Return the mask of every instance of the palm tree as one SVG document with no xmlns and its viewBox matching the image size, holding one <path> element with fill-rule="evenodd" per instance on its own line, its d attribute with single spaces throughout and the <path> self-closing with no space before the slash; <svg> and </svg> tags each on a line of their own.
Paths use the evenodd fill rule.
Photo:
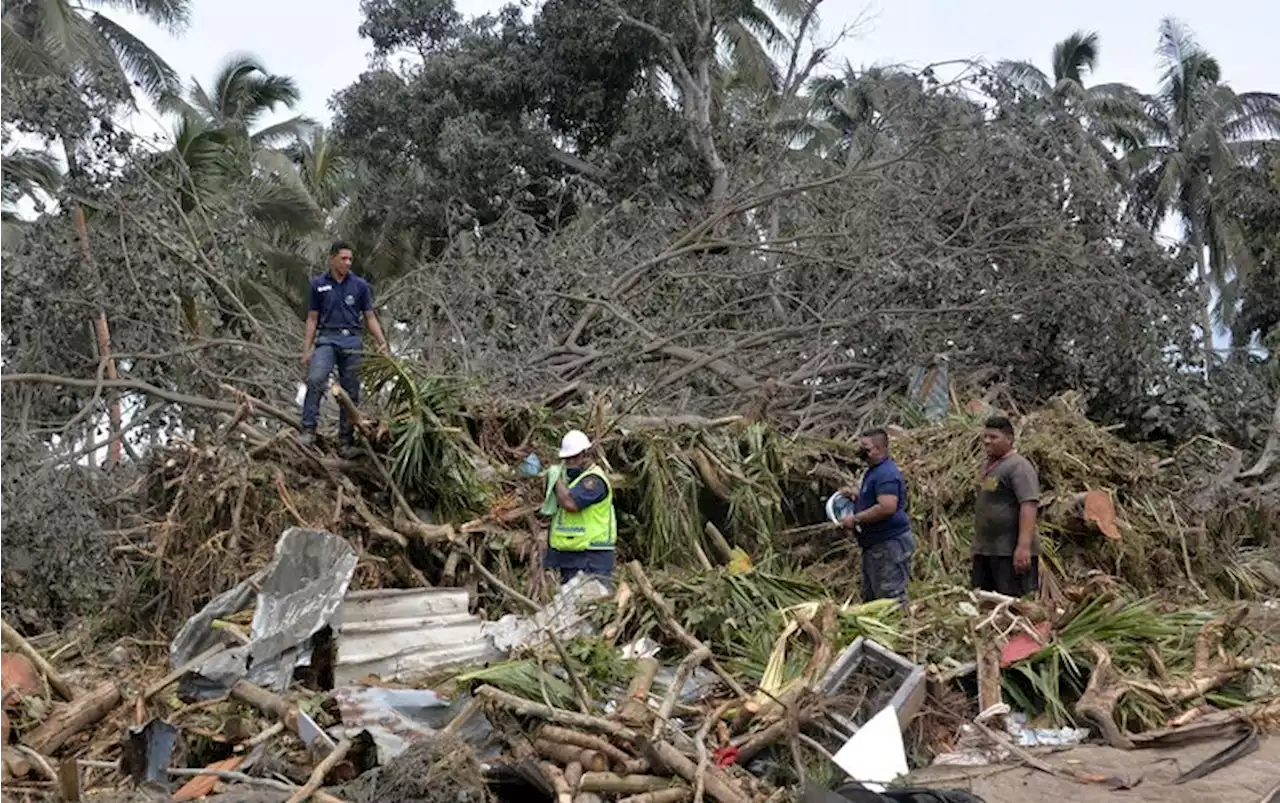
<svg viewBox="0 0 1280 803">
<path fill-rule="evenodd" d="M 808 147 L 826 156 L 848 164 L 864 160 L 889 145 L 895 139 L 893 107 L 923 97 L 924 89 L 918 76 L 897 69 L 877 66 L 858 70 L 846 62 L 843 74 L 834 76 L 820 76 L 812 81 L 809 88 L 812 109 Z"/>
<path fill-rule="evenodd" d="M 252 130 L 263 118 L 278 108 L 293 108 L 301 98 L 294 78 L 269 73 L 256 58 L 246 55 L 236 55 L 228 59 L 215 76 L 212 91 L 207 90 L 198 80 L 193 80 L 185 98 L 171 92 L 159 99 L 162 109 L 178 114 L 184 121 L 197 121 L 209 130 L 218 130 L 255 148 L 270 148 L 291 141 L 312 124 L 306 117 L 297 116 L 259 130 Z"/>
<path fill-rule="evenodd" d="M 125 28 L 98 9 L 107 8 L 136 13 L 163 28 L 176 32 L 184 28 L 189 18 L 190 0 L 94 0 L 82 3 L 71 0 L 3 0 L 3 22 L 0 37 L 0 64 L 3 68 L 5 81 L 28 81 L 50 77 L 64 80 L 82 90 L 91 91 L 91 76 L 103 76 L 115 91 L 124 91 L 131 99 L 135 86 L 150 97 L 157 98 L 173 90 L 177 83 L 176 73 L 162 58 Z M 76 173 L 75 144 L 70 132 L 62 132 L 69 172 Z"/>
<path fill-rule="evenodd" d="M 777 89 L 780 78 L 778 67 L 773 54 L 790 44 L 790 39 L 781 25 L 795 25 L 802 19 L 810 4 L 804 0 L 768 0 L 763 4 L 750 0 L 715 0 L 713 11 L 718 27 L 717 34 L 718 44 L 722 51 L 724 66 L 735 80 L 756 89 Z"/>
<path fill-rule="evenodd" d="M 1160 85 L 1149 103 L 1150 144 L 1128 154 L 1134 173 L 1135 210 L 1153 230 L 1173 215 L 1180 219 L 1196 261 L 1202 300 L 1202 344 L 1206 373 L 1213 362 L 1214 315 L 1212 309 L 1213 290 L 1228 287 L 1235 266 L 1250 260 L 1236 224 L 1222 208 L 1220 193 L 1213 193 L 1214 185 L 1222 182 L 1240 165 L 1254 163 L 1270 139 L 1280 133 L 1280 95 L 1258 92 L 1237 93 L 1221 82 L 1220 64 L 1196 43 L 1189 30 L 1175 20 L 1167 18 L 1161 22 L 1159 53 L 1163 68 Z"/>
<path fill-rule="evenodd" d="M 3 0 L 2 65 L 14 77 L 31 78 L 51 75 L 61 77 L 81 77 L 87 69 L 99 69 L 120 80 L 120 87 L 136 86 L 155 98 L 175 85 L 177 77 L 171 67 L 143 42 L 100 10 L 106 8 L 135 13 L 163 28 L 176 32 L 184 28 L 189 18 L 190 0 L 97 0 L 81 3 L 70 0 Z"/>
<path fill-rule="evenodd" d="M 1047 75 L 1031 63 L 1023 61 L 1000 61 L 995 66 L 995 73 L 1023 95 L 1047 105 L 1050 113 L 1063 114 L 1079 122 L 1085 153 L 1091 153 L 1120 178 L 1122 163 L 1112 148 L 1134 149 L 1145 144 L 1145 109 L 1143 96 L 1130 86 L 1119 83 L 1098 84 L 1085 87 L 1085 77 L 1096 70 L 1100 47 L 1098 35 L 1093 32 L 1077 31 L 1055 45 L 1052 54 L 1052 75 Z"/>
</svg>

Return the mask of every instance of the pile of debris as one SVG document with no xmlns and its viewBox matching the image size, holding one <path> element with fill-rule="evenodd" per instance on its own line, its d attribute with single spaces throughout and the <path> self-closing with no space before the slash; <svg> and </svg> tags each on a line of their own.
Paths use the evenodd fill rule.
<svg viewBox="0 0 1280 803">
<path fill-rule="evenodd" d="M 187 621 L 169 645 L 172 672 L 134 671 L 123 640 L 102 663 L 87 654 L 76 673 L 58 671 L 30 642 L 6 626 L 4 680 L 16 743 L 3 748 L 6 791 L 57 792 L 72 801 L 94 788 L 126 786 L 172 792 L 174 800 L 194 800 L 224 787 L 249 786 L 266 799 L 457 801 L 518 800 L 742 803 L 791 799 L 789 790 L 830 787 L 849 777 L 874 796 L 921 762 L 904 737 L 950 722 L 938 762 L 970 765 L 1010 759 L 1090 785 L 1120 781 L 1051 766 L 1026 748 L 1097 737 L 1122 749 L 1163 744 L 1160 733 L 1130 733 L 1122 704 L 1126 699 L 1182 726 L 1175 739 L 1212 722 L 1211 735 L 1243 734 L 1233 755 L 1245 755 L 1260 731 L 1280 725 L 1280 703 L 1274 693 L 1272 646 L 1236 640 L 1242 614 L 1223 620 L 1095 601 L 1066 614 L 998 595 L 964 592 L 953 619 L 963 619 L 973 661 L 923 663 L 887 644 L 922 644 L 934 609 L 918 606 L 904 618 L 892 601 L 853 605 L 824 596 L 767 610 L 754 607 L 771 592 L 759 589 L 738 608 L 717 603 L 715 585 L 779 584 L 747 561 L 656 583 L 637 562 L 627 565 L 615 592 L 585 574 L 564 585 L 546 607 L 514 597 L 532 610 L 487 621 L 471 612 L 467 591 L 447 588 L 351 590 L 358 555 L 344 538 L 321 531 L 292 528 L 281 536 L 268 566 L 219 595 Z M 699 583 L 708 605 L 730 621 L 709 622 L 672 602 Z M 1060 688 L 1026 686 L 1036 667 L 1056 663 Z M 1140 655 L 1160 670 L 1149 679 L 1118 672 Z M 958 718 L 946 706 L 972 684 L 975 707 Z M 756 667 L 751 646 L 761 629 L 770 643 L 765 667 Z M 1176 652 L 1192 627 L 1198 631 L 1188 661 Z M 1236 693 L 1238 707 L 1215 714 L 1208 701 L 1223 703 Z M 1050 728 L 1059 713 L 1084 728 Z"/>
<path fill-rule="evenodd" d="M 155 787 L 184 800 L 249 785 L 268 800 L 485 800 L 776 801 L 853 778 L 874 795 L 916 766 L 1014 761 L 1082 783 L 1119 783 L 1050 765 L 1029 750 L 1092 737 L 1126 751 L 1192 732 L 1245 734 L 1236 755 L 1278 722 L 1276 633 L 1257 632 L 1234 597 L 1263 597 L 1280 588 L 1273 511 L 1250 500 L 1204 505 L 1216 486 L 1187 450 L 1160 452 L 1129 444 L 1088 421 L 1069 397 L 1018 419 L 1020 447 L 1038 466 L 1045 489 L 1044 589 L 1034 603 L 965 590 L 981 408 L 898 434 L 893 447 L 910 480 L 919 551 L 908 610 L 885 601 L 857 604 L 857 555 L 823 518 L 823 500 L 857 473 L 850 444 L 790 438 L 751 416 L 712 420 L 618 415 L 601 403 L 586 411 L 469 406 L 432 379 L 394 372 L 387 420 L 357 419 L 363 458 L 344 461 L 265 430 L 258 403 L 246 397 L 218 431 L 158 452 L 133 489 L 133 513 L 113 535 L 135 581 L 86 628 L 25 638 L 6 624 L 4 789 L 75 797 L 91 789 Z M 559 588 L 539 566 L 545 526 L 535 516 L 545 491 L 533 454 L 551 459 L 558 435 L 585 420 L 614 479 L 623 570 L 613 591 L 583 576 Z"/>
</svg>

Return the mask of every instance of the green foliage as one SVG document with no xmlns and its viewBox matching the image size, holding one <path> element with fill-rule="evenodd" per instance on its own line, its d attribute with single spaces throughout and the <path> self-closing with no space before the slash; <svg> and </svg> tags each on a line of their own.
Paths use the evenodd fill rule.
<svg viewBox="0 0 1280 803">
<path fill-rule="evenodd" d="M 537 659 L 523 659 L 490 664 L 482 668 L 457 675 L 454 680 L 461 683 L 481 683 L 490 685 L 529 700 L 542 701 L 560 708 L 572 709 L 575 705 L 574 691 L 567 681 L 553 674 Z"/>
<path fill-rule="evenodd" d="M 385 391 L 387 407 L 391 415 L 391 473 L 402 490 L 411 497 L 429 500 L 443 515 L 451 517 L 479 510 L 485 506 L 491 489 L 480 479 L 474 458 L 478 453 L 468 432 L 469 421 L 462 397 L 463 386 L 453 380 L 426 373 L 413 364 L 385 355 L 368 355 L 363 364 L 364 375 L 371 394 Z"/>
<path fill-rule="evenodd" d="M 1075 723 L 1070 707 L 1084 691 L 1092 659 L 1088 644 L 1102 644 L 1110 654 L 1116 669 L 1123 674 L 1147 670 L 1150 664 L 1149 649 L 1159 656 L 1165 667 L 1175 676 L 1188 673 L 1194 660 L 1194 639 L 1200 628 L 1213 618 L 1210 614 L 1194 611 L 1162 613 L 1151 600 L 1130 601 L 1104 593 L 1087 602 L 1057 634 L 1055 639 L 1036 654 L 1006 670 L 1003 686 L 1017 710 L 1034 717 L 1043 714 L 1052 728 Z M 1165 717 L 1159 704 L 1132 689 L 1121 702 L 1117 712 L 1117 720 L 1122 728 L 1139 731 L 1163 725 Z"/>
</svg>

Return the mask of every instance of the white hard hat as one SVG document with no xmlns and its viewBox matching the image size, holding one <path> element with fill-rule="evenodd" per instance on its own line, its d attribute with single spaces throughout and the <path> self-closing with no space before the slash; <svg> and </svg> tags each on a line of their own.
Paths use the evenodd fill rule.
<svg viewBox="0 0 1280 803">
<path fill-rule="evenodd" d="M 570 458 L 581 454 L 591 448 L 592 444 L 586 434 L 578 430 L 570 430 L 562 439 L 559 451 L 559 457 L 564 458 Z"/>
</svg>

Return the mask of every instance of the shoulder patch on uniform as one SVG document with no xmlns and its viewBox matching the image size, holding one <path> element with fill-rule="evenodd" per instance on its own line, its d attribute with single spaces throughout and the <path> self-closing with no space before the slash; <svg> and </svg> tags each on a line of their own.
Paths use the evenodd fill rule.
<svg viewBox="0 0 1280 803">
<path fill-rule="evenodd" d="M 601 480 L 597 477 L 593 475 L 589 475 L 582 480 L 582 483 L 585 489 L 593 491 L 598 490 L 601 486 Z"/>
</svg>

